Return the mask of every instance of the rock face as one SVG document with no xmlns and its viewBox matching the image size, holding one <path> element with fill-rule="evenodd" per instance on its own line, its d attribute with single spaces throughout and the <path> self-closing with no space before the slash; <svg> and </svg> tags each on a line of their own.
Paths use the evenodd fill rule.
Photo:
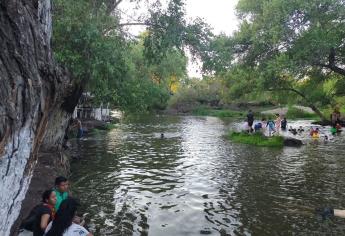
<svg viewBox="0 0 345 236">
<path fill-rule="evenodd" d="M 285 137 L 284 140 L 284 146 L 295 147 L 299 147 L 303 145 L 303 142 L 301 140 L 293 138 L 287 137 Z"/>
<path fill-rule="evenodd" d="M 36 160 L 36 154 L 44 138 L 47 146 L 60 144 L 63 132 L 53 135 L 59 128 L 64 131 L 71 111 L 79 97 L 75 91 L 80 91 L 72 85 L 70 78 L 65 71 L 58 67 L 52 58 L 52 53 L 50 44 L 52 31 L 51 6 L 50 0 L 0 0 L 0 43 L 1 47 L 0 60 L 0 235 L 4 236 L 9 235 L 11 226 L 18 216 L 22 201 L 25 196 Z M 45 138 L 46 133 L 50 134 Z M 71 97 L 75 99 L 67 100 Z"/>
</svg>

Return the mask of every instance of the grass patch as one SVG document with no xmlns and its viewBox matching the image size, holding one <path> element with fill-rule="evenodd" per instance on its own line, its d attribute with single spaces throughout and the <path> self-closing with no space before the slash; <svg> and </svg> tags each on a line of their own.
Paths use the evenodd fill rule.
<svg viewBox="0 0 345 236">
<path fill-rule="evenodd" d="M 94 128 L 90 130 L 91 135 L 92 134 L 96 134 L 94 135 L 100 134 L 113 129 L 117 127 L 117 125 L 112 123 L 106 123 L 105 125 Z"/>
<path fill-rule="evenodd" d="M 202 107 L 197 107 L 199 108 L 194 109 L 192 113 L 193 115 L 200 116 L 207 116 L 224 117 L 239 118 L 244 116 L 244 114 L 242 112 L 229 110 L 219 110 Z"/>
<path fill-rule="evenodd" d="M 117 125 L 112 123 L 107 123 L 104 125 L 104 129 L 107 130 L 111 130 L 117 127 Z"/>
<path fill-rule="evenodd" d="M 231 140 L 235 142 L 247 144 L 264 147 L 283 147 L 284 145 L 284 141 L 283 137 L 279 136 L 267 137 L 263 135 L 260 133 L 256 133 L 252 134 L 235 132 L 231 132 L 228 137 Z"/>
<path fill-rule="evenodd" d="M 302 110 L 295 107 L 289 107 L 288 111 L 286 115 L 287 118 L 290 119 L 311 119 L 316 120 L 314 119 L 319 119 L 319 116 L 314 113 L 310 113 Z"/>
</svg>

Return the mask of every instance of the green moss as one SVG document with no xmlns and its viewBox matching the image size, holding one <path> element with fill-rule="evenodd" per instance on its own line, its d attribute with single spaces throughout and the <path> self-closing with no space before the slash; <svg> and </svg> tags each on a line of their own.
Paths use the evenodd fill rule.
<svg viewBox="0 0 345 236">
<path fill-rule="evenodd" d="M 259 133 L 250 134 L 246 133 L 231 132 L 228 136 L 229 139 L 235 142 L 254 145 L 256 146 L 269 147 L 283 147 L 284 145 L 284 141 L 283 137 L 279 136 L 267 137 Z"/>
</svg>

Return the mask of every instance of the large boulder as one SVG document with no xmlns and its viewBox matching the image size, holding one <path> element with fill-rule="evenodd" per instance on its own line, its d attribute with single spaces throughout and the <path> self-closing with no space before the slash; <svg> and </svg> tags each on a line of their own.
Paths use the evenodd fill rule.
<svg viewBox="0 0 345 236">
<path fill-rule="evenodd" d="M 295 147 L 299 147 L 303 145 L 303 142 L 301 140 L 289 137 L 284 137 L 284 146 Z"/>
</svg>

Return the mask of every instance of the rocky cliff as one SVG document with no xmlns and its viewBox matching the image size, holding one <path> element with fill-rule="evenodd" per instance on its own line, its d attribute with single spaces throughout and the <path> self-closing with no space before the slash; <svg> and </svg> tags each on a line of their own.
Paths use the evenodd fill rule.
<svg viewBox="0 0 345 236">
<path fill-rule="evenodd" d="M 43 140 L 47 147 L 57 147 L 60 143 L 68 120 L 80 95 L 81 91 L 72 82 L 69 75 L 55 63 L 52 57 L 51 42 L 52 29 L 51 0 L 0 0 L 0 43 L 1 47 L 0 60 L 0 235 L 9 235 L 11 226 L 18 216 L 22 201 L 28 188 L 37 157 L 37 153 Z"/>
</svg>

